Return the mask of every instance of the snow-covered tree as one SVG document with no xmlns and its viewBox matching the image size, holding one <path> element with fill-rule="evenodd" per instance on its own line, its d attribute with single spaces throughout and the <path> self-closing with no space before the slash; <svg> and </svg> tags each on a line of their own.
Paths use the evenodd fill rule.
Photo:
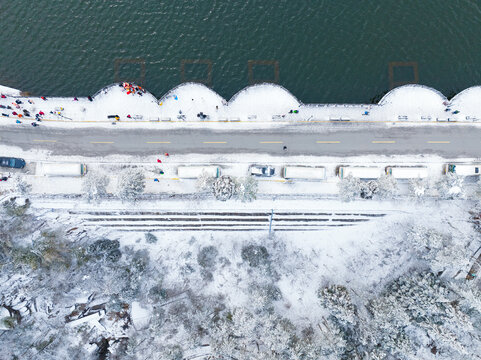
<svg viewBox="0 0 481 360">
<path fill-rule="evenodd" d="M 419 178 L 415 179 L 410 179 L 409 182 L 409 189 L 410 195 L 414 196 L 418 198 L 424 197 L 426 193 L 427 184 L 425 180 L 426 179 Z"/>
<path fill-rule="evenodd" d="M 87 248 L 87 253 L 94 258 L 104 261 L 113 262 L 117 262 L 121 257 L 120 244 L 118 240 L 100 239 L 90 244 Z"/>
<path fill-rule="evenodd" d="M 376 198 L 385 199 L 391 199 L 396 195 L 397 195 L 398 190 L 397 181 L 393 176 L 387 175 L 382 175 L 377 181 L 377 189 L 375 193 Z"/>
<path fill-rule="evenodd" d="M 372 317 L 366 325 L 365 334 L 368 338 L 367 340 L 378 359 L 387 359 L 389 355 L 393 356 L 397 356 L 401 358 L 409 358 L 409 355 L 414 355 L 412 340 L 407 335 L 405 330 L 410 324 L 411 320 L 409 316 L 394 298 L 387 296 L 374 299 L 367 305 Z"/>
<path fill-rule="evenodd" d="M 145 177 L 144 173 L 141 169 L 131 168 L 127 168 L 121 172 L 118 179 L 117 190 L 117 195 L 120 199 L 130 201 L 134 201 L 138 199 L 140 195 L 144 192 L 145 186 Z"/>
<path fill-rule="evenodd" d="M 265 246 L 259 245 L 248 245 L 243 247 L 241 251 L 241 255 L 242 259 L 246 262 L 252 267 L 257 267 L 267 265 L 269 264 L 270 260 L 269 258 L 270 256 Z"/>
<path fill-rule="evenodd" d="M 239 179 L 238 178 L 237 194 L 237 198 L 244 202 L 250 202 L 256 199 L 258 188 L 258 182 L 253 176 L 250 176 Z"/>
<path fill-rule="evenodd" d="M 282 299 L 282 294 L 279 288 L 272 283 L 268 282 L 266 278 L 261 282 L 252 282 L 249 286 L 250 301 L 250 305 L 254 309 L 254 313 L 261 313 L 265 311 L 272 312 L 274 302 Z"/>
<path fill-rule="evenodd" d="M 360 194 L 361 198 L 366 199 L 371 199 L 378 193 L 379 189 L 379 183 L 375 180 L 370 180 L 365 182 L 361 182 L 362 187 L 361 188 L 361 192 Z"/>
<path fill-rule="evenodd" d="M 237 186 L 236 182 L 232 177 L 225 175 L 224 175 L 216 179 L 215 180 L 212 187 L 213 193 L 216 199 L 221 201 L 225 201 L 229 199 L 235 195 L 237 190 Z"/>
<path fill-rule="evenodd" d="M 211 345 L 213 357 L 237 359 L 251 359 L 286 360 L 295 359 L 296 348 L 296 327 L 288 320 L 276 314 L 262 313 L 255 315 L 243 307 L 238 307 L 225 314 L 214 322 L 211 332 Z M 296 352 L 303 352 L 299 348 Z M 315 359 L 306 357 L 306 360 Z"/>
<path fill-rule="evenodd" d="M 466 197 L 466 194 L 464 184 L 464 178 L 454 173 L 449 172 L 441 177 L 439 181 L 437 182 L 436 187 L 438 192 L 438 196 L 442 199 L 461 199 Z"/>
<path fill-rule="evenodd" d="M 106 174 L 94 171 L 89 171 L 83 178 L 82 186 L 82 190 L 85 198 L 89 201 L 95 200 L 96 201 L 106 196 L 107 194 L 107 187 L 109 183 L 109 179 Z"/>
<path fill-rule="evenodd" d="M 407 230 L 407 237 L 411 246 L 421 258 L 425 259 L 434 273 L 441 273 L 450 268 L 454 272 L 461 270 L 469 271 L 470 255 L 464 246 L 454 241 L 450 235 L 442 233 L 436 229 L 427 228 L 422 226 L 417 226 Z"/>
<path fill-rule="evenodd" d="M 481 321 L 481 289 L 479 289 L 478 284 L 472 284 L 464 282 L 451 282 L 450 284 L 454 292 L 458 295 L 459 299 L 459 307 L 464 313 L 472 315 L 478 322 Z"/>
<path fill-rule="evenodd" d="M 417 359 L 423 349 L 444 359 L 464 359 L 481 347 L 480 334 L 473 336 L 474 324 L 481 320 L 476 310 L 474 316 L 469 311 L 471 307 L 459 298 L 461 291 L 457 292 L 434 273 L 409 273 L 396 279 L 388 285 L 379 297 L 369 302 L 368 308 L 373 318 L 370 324 L 370 345 L 395 358 Z"/>
<path fill-rule="evenodd" d="M 31 185 L 26 182 L 25 177 L 20 174 L 16 174 L 13 178 L 14 188 L 19 194 L 24 195 L 24 196 L 29 194 L 31 190 Z"/>
<path fill-rule="evenodd" d="M 145 238 L 145 241 L 149 244 L 153 244 L 157 243 L 158 240 L 157 237 L 152 233 L 149 232 L 144 234 Z"/>
<path fill-rule="evenodd" d="M 344 201 L 350 201 L 358 198 L 367 199 L 372 199 L 374 196 L 382 199 L 392 198 L 397 192 L 397 184 L 396 180 L 389 176 L 384 176 L 379 179 L 379 181 L 375 180 L 364 181 L 349 174 L 348 176 L 338 182 L 339 194 Z"/>
<path fill-rule="evenodd" d="M 348 176 L 339 181 L 338 185 L 339 191 L 339 196 L 345 201 L 351 201 L 360 197 L 363 189 L 365 185 L 363 183 L 359 178 L 353 177 L 350 173 Z"/>
<path fill-rule="evenodd" d="M 478 200 L 480 200 L 481 202 L 481 176 L 478 180 L 476 186 L 477 184 L 475 191 L 475 195 L 477 196 Z"/>
<path fill-rule="evenodd" d="M 217 248 L 213 246 L 207 246 L 202 248 L 201 248 L 197 256 L 197 261 L 201 268 L 201 274 L 204 280 L 213 280 L 213 275 L 212 273 L 215 269 L 217 260 L 218 252 Z"/>
<path fill-rule="evenodd" d="M 435 229 L 429 228 L 422 226 L 414 226 L 407 231 L 407 234 L 410 245 L 421 255 L 431 251 L 435 252 L 438 251 L 450 243 L 448 236 Z"/>
<path fill-rule="evenodd" d="M 355 325 L 357 322 L 356 308 L 353 304 L 348 290 L 346 287 L 338 285 L 331 285 L 331 286 L 319 288 L 317 293 L 321 306 L 329 310 L 330 316 L 343 327 L 347 327 Z"/>
<path fill-rule="evenodd" d="M 212 187 L 215 180 L 215 178 L 211 176 L 207 173 L 207 172 L 203 171 L 202 172 L 197 179 L 196 186 L 197 189 L 202 190 L 210 190 Z"/>
<path fill-rule="evenodd" d="M 255 200 L 256 198 L 258 187 L 258 181 L 252 177 L 248 177 L 237 179 L 231 176 L 224 175 L 218 178 L 211 177 L 207 173 L 203 172 L 197 179 L 196 187 L 200 190 L 211 190 L 213 193 L 216 199 L 223 201 L 234 197 L 244 202 L 249 202 Z"/>
<path fill-rule="evenodd" d="M 469 271 L 471 264 L 470 255 L 467 251 L 467 249 L 459 244 L 451 243 L 450 245 L 443 248 L 436 252 L 435 256 L 431 260 L 430 265 L 433 272 L 440 273 L 444 271 L 449 268 L 455 273 L 459 271 L 465 274 Z"/>
<path fill-rule="evenodd" d="M 208 269 L 214 269 L 216 264 L 216 260 L 219 252 L 218 251 L 216 247 L 212 246 L 206 246 L 201 248 L 197 256 L 197 261 L 199 265 L 203 268 Z"/>
</svg>

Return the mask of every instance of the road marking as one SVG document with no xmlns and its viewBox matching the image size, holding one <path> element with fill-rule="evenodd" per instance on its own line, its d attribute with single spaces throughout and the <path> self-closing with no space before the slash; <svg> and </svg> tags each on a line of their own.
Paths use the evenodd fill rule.
<svg viewBox="0 0 481 360">
<path fill-rule="evenodd" d="M 339 141 L 316 141 L 316 143 L 323 144 L 337 144 L 341 142 Z"/>
<path fill-rule="evenodd" d="M 448 144 L 451 142 L 449 141 L 427 141 L 427 143 L 432 144 Z"/>
<path fill-rule="evenodd" d="M 34 140 L 34 142 L 49 142 L 54 143 L 58 140 Z"/>
<path fill-rule="evenodd" d="M 258 143 L 262 144 L 281 144 L 284 142 L 280 141 L 262 141 Z"/>
<path fill-rule="evenodd" d="M 397 141 L 387 140 L 378 140 L 376 141 L 372 141 L 373 144 L 392 144 L 396 142 Z"/>
<path fill-rule="evenodd" d="M 149 142 L 145 142 L 148 144 L 169 144 L 172 142 L 168 141 L 153 141 Z"/>
<path fill-rule="evenodd" d="M 94 144 L 112 144 L 115 142 L 98 142 L 92 141 L 89 143 Z"/>
<path fill-rule="evenodd" d="M 202 143 L 207 144 L 225 144 L 228 142 L 224 141 L 205 141 Z"/>
</svg>

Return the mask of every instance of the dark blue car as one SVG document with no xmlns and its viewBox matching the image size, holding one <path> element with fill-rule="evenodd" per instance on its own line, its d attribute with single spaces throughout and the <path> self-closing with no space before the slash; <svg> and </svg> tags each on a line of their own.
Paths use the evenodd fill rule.
<svg viewBox="0 0 481 360">
<path fill-rule="evenodd" d="M 26 164 L 24 159 L 7 157 L 0 157 L 0 165 L 1 167 L 18 168 L 23 168 L 25 165 Z"/>
</svg>

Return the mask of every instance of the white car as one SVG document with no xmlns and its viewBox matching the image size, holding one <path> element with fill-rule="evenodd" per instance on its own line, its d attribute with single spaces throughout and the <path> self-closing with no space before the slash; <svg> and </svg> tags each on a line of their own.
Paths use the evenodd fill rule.
<svg viewBox="0 0 481 360">
<path fill-rule="evenodd" d="M 275 175 L 275 168 L 267 165 L 254 165 L 250 167 L 249 171 L 251 175 L 262 177 L 270 177 Z"/>
</svg>

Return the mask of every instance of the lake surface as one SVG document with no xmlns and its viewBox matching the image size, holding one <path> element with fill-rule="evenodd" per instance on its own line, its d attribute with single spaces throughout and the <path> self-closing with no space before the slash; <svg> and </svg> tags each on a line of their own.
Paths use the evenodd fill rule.
<svg viewBox="0 0 481 360">
<path fill-rule="evenodd" d="M 158 98 L 183 80 L 202 79 L 227 100 L 248 84 L 261 80 L 277 81 L 305 103 L 348 103 L 369 102 L 397 84 L 415 81 L 436 88 L 448 96 L 481 82 L 481 2 L 477 0 L 316 0 L 246 0 L 190 0 L 186 1 L 134 0 L 0 0 L 2 27 L 0 34 L 0 83 L 38 95 L 65 96 L 86 96 L 117 80 L 138 80 Z M 389 63 L 394 63 L 390 76 Z"/>
</svg>

